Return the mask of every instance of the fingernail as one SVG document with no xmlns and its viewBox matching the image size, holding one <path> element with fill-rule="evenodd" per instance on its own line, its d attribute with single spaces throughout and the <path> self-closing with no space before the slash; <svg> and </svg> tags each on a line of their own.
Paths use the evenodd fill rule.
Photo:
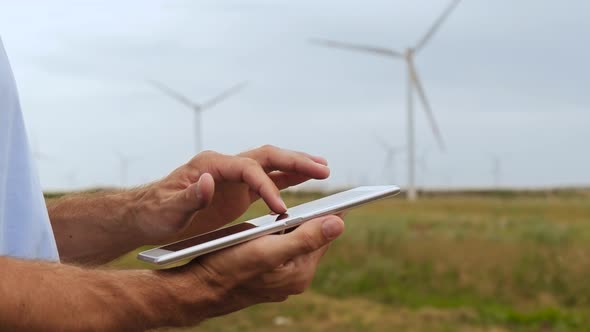
<svg viewBox="0 0 590 332">
<path fill-rule="evenodd" d="M 332 218 L 328 218 L 323 222 L 322 227 L 322 231 L 324 235 L 327 239 L 331 240 L 337 237 L 342 233 L 343 229 L 343 227 L 341 223 L 336 219 Z"/>
</svg>

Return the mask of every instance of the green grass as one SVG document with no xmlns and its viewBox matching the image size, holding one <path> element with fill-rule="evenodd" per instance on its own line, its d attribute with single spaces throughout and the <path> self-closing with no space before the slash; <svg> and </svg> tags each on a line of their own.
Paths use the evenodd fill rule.
<svg viewBox="0 0 590 332">
<path fill-rule="evenodd" d="M 388 199 L 353 211 L 346 217 L 346 233 L 333 244 L 322 262 L 309 292 L 280 304 L 260 305 L 231 315 L 206 322 L 198 331 L 274 331 L 278 329 L 288 331 L 326 331 L 388 331 L 393 329 L 407 331 L 580 331 L 590 330 L 590 195 L 585 190 L 574 191 L 467 193 L 430 194 L 416 203 L 409 203 L 399 198 Z M 141 267 L 132 253 L 112 263 L 113 266 L 128 268 Z M 303 194 L 285 196 L 289 206 L 313 198 Z M 242 219 L 261 215 L 266 209 L 258 202 Z M 279 315 L 286 324 L 277 327 L 273 322 Z"/>
</svg>

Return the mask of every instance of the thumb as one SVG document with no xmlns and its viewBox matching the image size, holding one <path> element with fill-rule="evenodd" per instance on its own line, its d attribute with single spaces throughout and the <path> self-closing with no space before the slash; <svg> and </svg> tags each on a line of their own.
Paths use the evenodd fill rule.
<svg viewBox="0 0 590 332">
<path fill-rule="evenodd" d="M 344 223 L 338 216 L 327 216 L 314 219 L 306 222 L 301 225 L 295 230 L 289 233 L 281 235 L 268 235 L 229 249 L 227 252 L 232 251 L 235 256 L 236 260 L 233 264 L 241 266 L 240 270 L 246 279 L 262 272 L 267 272 L 296 257 L 310 253 L 324 247 L 340 235 L 344 229 Z M 225 258 L 224 263 L 229 262 Z"/>
<path fill-rule="evenodd" d="M 295 231 L 281 235 L 269 235 L 214 253 L 203 256 L 198 259 L 200 266 L 207 266 L 207 271 L 215 271 L 215 278 L 227 279 L 223 283 L 230 284 L 249 279 L 257 275 L 273 270 L 282 264 L 299 256 L 307 254 L 318 250 L 325 246 L 339 236 L 344 231 L 344 223 L 338 216 L 328 216 L 311 220 L 298 227 Z"/>
<path fill-rule="evenodd" d="M 304 223 L 295 230 L 287 234 L 268 239 L 272 242 L 276 242 L 276 247 L 273 254 L 272 260 L 276 259 L 275 263 L 281 264 L 296 257 L 314 252 L 330 243 L 338 237 L 344 230 L 344 225 L 343 221 L 340 217 L 332 215 L 311 220 Z"/>
<path fill-rule="evenodd" d="M 211 203 L 213 197 L 215 184 L 213 177 L 208 173 L 204 173 L 199 177 L 198 181 L 192 184 L 188 187 L 177 194 L 174 200 L 179 210 L 191 213 L 206 207 Z"/>
</svg>

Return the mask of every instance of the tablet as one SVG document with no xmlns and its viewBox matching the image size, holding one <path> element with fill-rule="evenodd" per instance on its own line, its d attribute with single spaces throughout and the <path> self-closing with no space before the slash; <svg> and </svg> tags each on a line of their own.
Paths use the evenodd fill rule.
<svg viewBox="0 0 590 332">
<path fill-rule="evenodd" d="M 400 188 L 392 185 L 384 186 L 363 186 L 324 197 L 313 201 L 289 208 L 286 213 L 280 215 L 272 214 L 253 219 L 173 243 L 139 253 L 137 259 L 159 265 L 171 264 L 189 258 L 193 258 L 266 235 L 276 233 L 280 233 L 293 228 L 309 220 L 322 216 L 336 214 L 367 203 L 399 193 Z"/>
</svg>

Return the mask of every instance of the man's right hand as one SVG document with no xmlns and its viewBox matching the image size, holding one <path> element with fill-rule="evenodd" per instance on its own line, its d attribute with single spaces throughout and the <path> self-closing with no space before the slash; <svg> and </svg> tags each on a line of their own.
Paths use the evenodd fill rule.
<svg viewBox="0 0 590 332">
<path fill-rule="evenodd" d="M 302 293 L 310 284 L 320 259 L 326 251 L 329 244 L 344 231 L 343 220 L 335 216 L 328 216 L 309 221 L 298 227 L 295 231 L 282 235 L 270 235 L 236 246 L 198 258 L 189 264 L 175 269 L 154 272 L 173 296 L 175 304 L 168 304 L 168 308 L 180 304 L 171 313 L 174 317 L 167 317 L 167 322 L 180 326 L 193 325 L 205 319 L 233 312 L 258 303 L 284 301 L 289 295 Z"/>
</svg>

